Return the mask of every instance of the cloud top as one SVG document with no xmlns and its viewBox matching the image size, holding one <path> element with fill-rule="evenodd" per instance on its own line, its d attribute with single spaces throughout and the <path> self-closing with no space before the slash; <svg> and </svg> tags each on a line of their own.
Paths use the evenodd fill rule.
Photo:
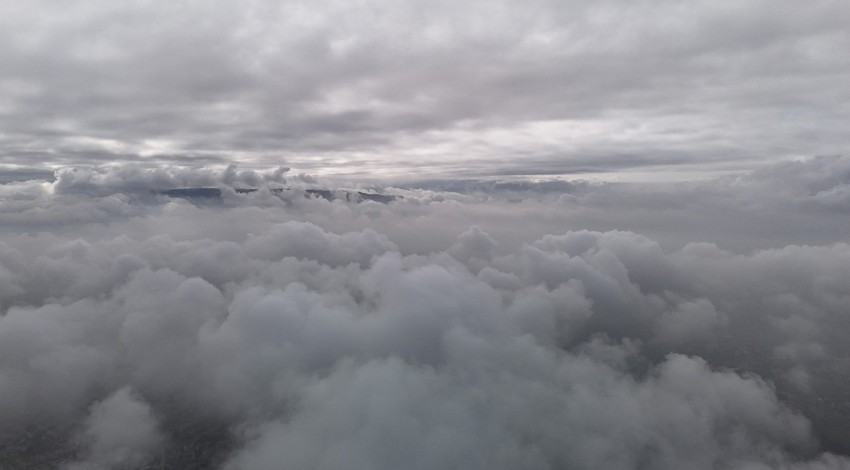
<svg viewBox="0 0 850 470">
<path fill-rule="evenodd" d="M 270 193 L 226 194 L 221 204 L 207 205 L 176 199 L 130 197 L 140 181 L 174 181 L 172 169 L 154 173 L 97 170 L 79 180 L 60 172 L 55 183 L 15 183 L 3 187 L 10 200 L 0 251 L 0 432 L 2 465 L 13 468 L 47 460 L 71 468 L 134 468 L 146 464 L 186 468 L 433 468 L 743 468 L 836 469 L 848 466 L 846 398 L 850 385 L 840 372 L 847 367 L 846 327 L 850 249 L 846 243 L 784 246 L 745 252 L 728 251 L 708 242 L 689 242 L 672 249 L 628 230 L 567 230 L 536 237 L 532 207 L 562 210 L 568 198 L 620 198 L 624 187 L 592 186 L 555 197 L 550 192 L 467 193 L 409 190 L 405 198 L 386 204 L 281 197 Z M 845 182 L 818 175 L 824 161 L 796 164 L 801 184 L 828 190 Z M 779 168 L 722 184 L 755 198 Z M 527 239 L 514 243 L 508 231 L 490 231 L 469 221 L 485 222 L 494 210 L 503 224 L 522 224 Z M 29 231 L 44 211 L 65 215 L 66 222 L 43 218 L 54 229 Z M 225 188 L 226 175 L 200 174 Z M 690 191 L 709 191 L 691 186 L 678 189 L 686 202 Z"/>
</svg>

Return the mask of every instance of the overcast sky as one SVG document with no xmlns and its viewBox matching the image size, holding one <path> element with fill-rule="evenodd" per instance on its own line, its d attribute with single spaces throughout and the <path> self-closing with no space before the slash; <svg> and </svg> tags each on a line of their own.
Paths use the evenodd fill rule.
<svg viewBox="0 0 850 470">
<path fill-rule="evenodd" d="M 193 165 L 236 162 L 245 167 L 287 165 L 315 173 L 408 178 L 412 175 L 470 176 L 574 174 L 578 172 L 679 172 L 683 175 L 747 168 L 780 158 L 842 154 L 850 141 L 845 125 L 850 114 L 850 3 L 843 1 L 551 1 L 285 1 L 62 1 L 0 2 L 0 162 L 5 170 L 150 159 Z"/>
<path fill-rule="evenodd" d="M 850 283 L 850 133 L 850 1 L 573 1 L 569 0 L 219 1 L 0 0 L 0 467 L 7 469 L 114 470 L 143 468 L 245 470 L 313 469 L 750 470 L 845 470 L 850 468 Z"/>
</svg>

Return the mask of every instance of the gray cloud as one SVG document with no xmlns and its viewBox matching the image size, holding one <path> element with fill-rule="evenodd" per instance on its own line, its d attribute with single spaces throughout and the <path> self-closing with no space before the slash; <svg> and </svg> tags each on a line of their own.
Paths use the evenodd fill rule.
<svg viewBox="0 0 850 470">
<path fill-rule="evenodd" d="M 606 2 L 445 2 L 417 3 L 257 2 L 184 2 L 179 5 L 95 2 L 29 2 L 27 8 L 3 6 L 0 58 L 6 65 L 0 73 L 3 163 L 32 164 L 34 151 L 40 164 L 82 164 L 101 158 L 128 160 L 182 158 L 216 158 L 223 154 L 267 165 L 286 159 L 288 164 L 322 171 L 399 173 L 399 164 L 413 167 L 405 173 L 446 175 L 470 167 L 525 174 L 530 170 L 517 162 L 527 159 L 549 172 L 571 173 L 589 167 L 618 170 L 647 165 L 697 163 L 729 167 L 782 156 L 844 152 L 848 141 L 840 123 L 846 121 L 848 34 L 843 20 L 848 12 L 844 1 L 824 1 L 800 7 L 756 0 L 730 3 Z"/>
<path fill-rule="evenodd" d="M 834 224 L 840 204 L 820 195 L 843 192 L 845 160 L 821 158 L 779 164 L 743 176 L 687 185 L 467 183 L 463 193 L 420 189 L 382 188 L 405 196 L 387 204 L 304 198 L 298 191 L 239 193 L 231 189 L 246 182 L 304 187 L 305 179 L 283 171 L 197 170 L 174 167 L 110 166 L 57 171 L 55 182 L 31 181 L 0 185 L 4 205 L 0 217 L 0 463 L 6 468 L 41 466 L 132 468 L 147 464 L 178 468 L 476 468 L 747 468 L 834 469 L 847 467 L 848 395 L 846 329 L 850 249 L 839 233 L 823 244 L 771 246 L 747 235 L 750 248 L 724 247 L 730 230 L 771 231 L 785 222 L 778 209 Z M 139 192 L 195 182 L 222 188 L 222 201 L 211 205 Z M 662 242 L 626 229 L 640 217 L 664 227 L 685 226 Z M 717 216 L 713 232 L 695 224 L 705 212 Z M 742 229 L 736 224 L 757 210 L 765 214 Z M 582 230 L 586 220 L 620 229 Z"/>
<path fill-rule="evenodd" d="M 22 5 L 0 4 L 0 423 L 0 468 L 161 468 L 242 470 L 322 468 L 739 469 L 830 470 L 850 467 L 850 396 L 848 332 L 850 173 L 847 143 L 850 5 L 839 0 L 780 5 L 766 0 L 673 2 L 641 1 L 361 1 L 126 2 L 34 0 Z"/>
<path fill-rule="evenodd" d="M 157 452 L 162 440 L 158 430 L 158 425 L 148 405 L 132 395 L 131 390 L 121 388 L 103 401 L 93 406 L 81 438 L 89 444 L 88 456 L 85 461 L 72 464 L 68 469 L 100 469 L 139 468 L 149 462 Z"/>
</svg>

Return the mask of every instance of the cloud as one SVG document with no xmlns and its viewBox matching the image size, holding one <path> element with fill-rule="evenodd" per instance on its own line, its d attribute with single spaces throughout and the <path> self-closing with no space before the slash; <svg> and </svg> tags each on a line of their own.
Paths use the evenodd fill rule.
<svg viewBox="0 0 850 470">
<path fill-rule="evenodd" d="M 805 443 L 806 423 L 778 406 L 763 383 L 742 379 L 736 375 L 711 373 L 702 362 L 680 356 L 672 356 L 640 384 L 584 357 L 559 361 L 545 355 L 533 362 L 538 372 L 547 371 L 543 380 L 533 380 L 497 361 L 498 374 L 477 373 L 475 384 L 465 382 L 466 368 L 446 373 L 411 368 L 394 359 L 342 368 L 312 388 L 300 413 L 292 420 L 263 425 L 253 443 L 236 455 L 227 468 L 263 468 L 308 466 L 332 469 L 353 465 L 384 469 L 406 464 L 412 468 L 457 467 L 484 468 L 593 468 L 601 464 L 609 468 L 675 468 L 685 465 L 696 468 L 762 462 L 782 465 L 772 455 L 753 452 L 762 441 Z M 496 366 L 486 353 L 470 358 L 465 350 L 466 358 Z"/>
<path fill-rule="evenodd" d="M 842 79 L 847 73 L 846 3 L 828 0 L 806 7 L 777 7 L 762 0 L 728 3 L 702 1 L 685 6 L 668 2 L 556 2 L 537 0 L 521 5 L 504 1 L 433 2 L 426 8 L 414 1 L 350 4 L 331 0 L 309 3 L 256 0 L 248 2 L 183 2 L 179 6 L 104 2 L 31 2 L 27 8 L 3 7 L 0 85 L 4 98 L 0 103 L 0 154 L 5 164 L 82 165 L 114 160 L 211 163 L 228 157 L 272 166 L 284 160 L 305 170 L 357 174 L 454 175 L 485 171 L 492 174 L 571 173 L 593 169 L 614 171 L 639 167 L 705 165 L 705 171 L 802 154 L 833 154 L 847 148 L 841 121 L 848 101 Z"/>
<path fill-rule="evenodd" d="M 249 170 L 238 170 L 232 163 L 218 171 L 211 169 L 204 169 L 170 166 L 172 167 L 132 165 L 119 165 L 92 167 L 69 167 L 61 168 L 55 172 L 55 180 L 52 185 L 54 192 L 63 193 L 77 193 L 92 196 L 100 196 L 118 193 L 154 193 L 172 189 L 224 186 L 235 188 L 244 188 L 255 189 L 260 185 L 272 183 L 282 183 L 286 181 L 285 175 L 290 169 L 282 166 L 270 171 L 260 172 Z"/>
<path fill-rule="evenodd" d="M 734 250 L 703 240 L 724 232 L 679 231 L 673 245 L 625 229 L 630 218 L 618 219 L 640 206 L 640 217 L 689 225 L 704 207 L 726 216 L 713 222 L 730 225 L 749 208 L 734 209 L 742 199 L 766 211 L 760 231 L 777 226 L 767 188 L 779 186 L 776 171 L 788 187 L 830 190 L 845 183 L 827 170 L 844 162 L 814 159 L 731 179 L 688 185 L 575 185 L 553 194 L 551 187 L 482 185 L 464 194 L 422 189 L 383 188 L 406 196 L 389 203 L 333 201 L 265 191 L 243 194 L 230 190 L 255 177 L 262 187 L 291 183 L 284 171 L 255 171 L 242 178 L 237 168 L 191 172 L 173 168 L 118 167 L 59 172 L 55 182 L 16 182 L 3 185 L 2 238 L 0 245 L 0 451 L 0 464 L 11 469 L 47 461 L 70 468 L 154 465 L 185 468 L 413 468 L 739 468 L 832 469 L 847 467 L 848 394 L 846 332 L 850 246 L 841 242 Z M 150 185 L 170 185 L 196 181 L 222 188 L 221 204 L 197 204 L 179 199 L 134 196 Z M 820 220 L 833 219 L 834 206 L 788 205 L 791 215 L 804 210 Z M 595 218 L 597 224 L 619 224 L 621 229 L 583 230 L 575 226 Z M 786 197 L 810 201 L 811 193 L 792 188 Z"/>
<path fill-rule="evenodd" d="M 161 444 L 162 439 L 158 431 L 158 424 L 152 415 L 149 406 L 134 396 L 130 390 L 122 389 L 115 392 L 104 400 L 94 405 L 86 422 L 82 437 L 89 445 L 88 456 L 85 461 L 73 463 L 68 469 L 79 469 L 90 468 L 101 469 L 138 468 L 151 460 Z"/>
</svg>

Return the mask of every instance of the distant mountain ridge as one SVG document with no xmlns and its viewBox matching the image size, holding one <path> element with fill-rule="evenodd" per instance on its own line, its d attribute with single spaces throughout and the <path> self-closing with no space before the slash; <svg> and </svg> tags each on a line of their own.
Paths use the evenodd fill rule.
<svg viewBox="0 0 850 470">
<path fill-rule="evenodd" d="M 320 198 L 331 201 L 334 200 L 342 200 L 353 202 L 373 201 L 385 204 L 400 198 L 399 196 L 376 193 L 369 193 L 361 191 L 318 189 L 305 189 L 305 197 L 313 197 Z M 222 196 L 222 189 L 215 187 L 194 187 L 192 188 L 176 188 L 162 191 L 159 193 L 174 198 L 193 199 L 220 199 Z M 241 194 L 252 193 L 260 190 L 258 188 L 236 188 L 235 191 Z M 274 194 L 280 194 L 286 191 L 294 190 L 290 188 L 270 188 L 269 190 Z"/>
</svg>

